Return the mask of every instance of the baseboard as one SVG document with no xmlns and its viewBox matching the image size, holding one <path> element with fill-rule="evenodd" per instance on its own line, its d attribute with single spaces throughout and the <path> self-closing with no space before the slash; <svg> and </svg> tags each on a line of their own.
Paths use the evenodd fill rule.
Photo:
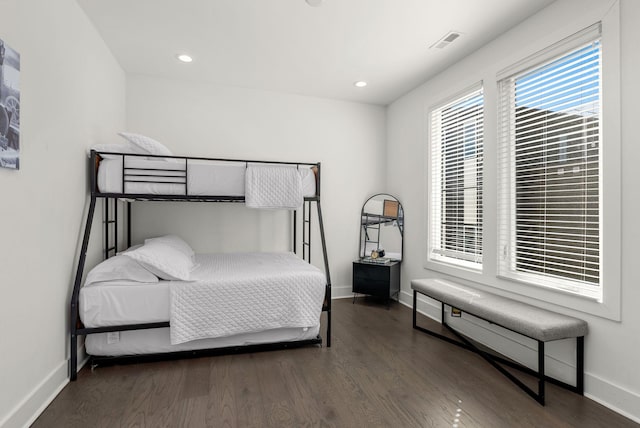
<svg viewBox="0 0 640 428">
<path fill-rule="evenodd" d="M 535 368 L 537 364 L 537 357 L 533 342 L 528 339 L 497 328 L 482 321 L 477 322 L 472 319 L 457 320 L 456 328 L 466 333 L 475 340 L 525 365 Z M 585 396 L 622 415 L 640 424 L 640 395 L 623 387 L 600 378 L 585 371 Z M 547 352 L 545 362 L 547 374 L 571 384 L 575 383 L 575 362 L 565 360 L 563 355 L 551 355 Z M 418 293 L 418 312 L 440 323 L 441 313 L 441 308 L 440 304 L 430 299 L 428 300 Z M 409 308 L 413 308 L 413 292 L 401 291 L 400 302 Z M 563 349 L 554 349 L 562 354 Z M 553 341 L 548 345 L 556 345 Z"/>
<path fill-rule="evenodd" d="M 640 395 L 617 385 L 614 385 L 594 375 L 585 374 L 585 396 L 614 411 L 632 420 L 637 423 L 640 423 Z"/>
<path fill-rule="evenodd" d="M 79 340 L 78 343 L 77 362 L 78 360 L 77 372 L 79 372 L 89 360 L 89 356 L 86 353 L 86 349 L 84 345 L 84 338 L 81 339 L 83 340 Z"/>
<path fill-rule="evenodd" d="M 0 428 L 29 427 L 55 398 L 69 382 L 69 360 L 66 360 L 57 367 L 24 398 L 0 423 Z M 82 344 L 78 350 L 78 372 L 88 361 L 88 357 Z"/>
<path fill-rule="evenodd" d="M 349 298 L 353 297 L 352 289 L 351 285 L 345 286 L 337 286 L 337 287 L 332 285 L 332 289 L 331 296 L 332 294 L 332 299 L 338 299 Z"/>
<path fill-rule="evenodd" d="M 5 428 L 18 428 L 30 426 L 66 385 L 69 381 L 68 370 L 68 360 L 61 363 L 20 402 L 0 423 L 0 427 Z"/>
</svg>

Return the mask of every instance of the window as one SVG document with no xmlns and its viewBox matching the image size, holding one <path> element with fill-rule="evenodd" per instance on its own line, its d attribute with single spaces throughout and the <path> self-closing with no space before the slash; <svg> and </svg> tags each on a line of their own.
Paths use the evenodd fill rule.
<svg viewBox="0 0 640 428">
<path fill-rule="evenodd" d="M 601 298 L 601 178 L 601 55 L 600 28 L 596 25 L 563 42 L 561 51 L 555 46 L 536 56 L 537 64 L 529 65 L 499 80 L 499 141 L 498 170 L 500 183 L 499 196 L 499 275 L 531 284 L 563 290 L 590 297 Z"/>
<path fill-rule="evenodd" d="M 429 259 L 476 269 L 482 268 L 482 178 L 483 156 L 483 112 L 484 104 L 482 87 L 466 93 L 460 97 L 432 110 L 430 116 L 430 208 Z"/>
</svg>

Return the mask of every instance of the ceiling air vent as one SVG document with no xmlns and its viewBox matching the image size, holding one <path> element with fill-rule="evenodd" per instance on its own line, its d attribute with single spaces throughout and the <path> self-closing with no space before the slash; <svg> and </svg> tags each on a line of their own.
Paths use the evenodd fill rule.
<svg viewBox="0 0 640 428">
<path fill-rule="evenodd" d="M 430 46 L 430 48 L 434 48 L 441 49 L 445 47 L 451 43 L 455 40 L 460 37 L 460 33 L 455 31 L 451 31 L 448 33 L 434 44 Z"/>
</svg>

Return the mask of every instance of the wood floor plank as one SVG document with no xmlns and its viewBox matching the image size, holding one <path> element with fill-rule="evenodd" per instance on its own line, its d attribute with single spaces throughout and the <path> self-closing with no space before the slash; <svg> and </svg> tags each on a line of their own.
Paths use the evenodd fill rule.
<svg viewBox="0 0 640 428">
<path fill-rule="evenodd" d="M 234 356 L 230 355 L 210 359 L 210 380 L 209 399 L 207 413 L 205 419 L 207 426 L 218 426 L 229 427 L 238 426 L 237 413 L 233 395 L 233 379 L 230 372 L 231 367 L 234 363 Z"/>
<path fill-rule="evenodd" d="M 207 396 L 199 396 L 195 397 L 187 397 L 179 403 L 175 412 L 174 427 L 192 427 L 217 426 L 213 424 L 207 424 L 206 416 L 209 405 L 209 400 Z"/>
<path fill-rule="evenodd" d="M 541 406 L 496 371 L 477 355 L 412 329 L 412 310 L 396 303 L 388 307 L 367 299 L 358 299 L 354 305 L 347 299 L 333 302 L 333 332 L 331 348 L 308 347 L 297 349 L 141 364 L 135 364 L 82 370 L 77 381 L 69 384 L 34 423 L 34 427 L 366 427 L 474 427 L 624 428 L 640 426 L 591 400 L 552 385 L 547 384 L 547 406 Z M 420 323 L 439 330 L 441 325 L 420 316 Z"/>
<path fill-rule="evenodd" d="M 295 422 L 296 416 L 290 389 L 284 379 L 287 368 L 285 363 L 287 350 L 283 351 L 275 351 L 273 356 L 262 355 L 258 358 L 254 359 L 256 370 L 260 374 L 257 380 L 260 392 L 263 398 L 263 403 L 265 411 L 265 426 L 271 427 L 286 426 L 293 426 Z"/>
<path fill-rule="evenodd" d="M 253 362 L 257 354 L 243 354 L 234 356 L 234 364 L 230 365 L 230 372 L 232 396 L 235 409 L 238 426 L 249 427 L 261 427 L 265 425 L 264 417 L 265 413 L 261 394 L 256 380 L 259 375 Z"/>
</svg>

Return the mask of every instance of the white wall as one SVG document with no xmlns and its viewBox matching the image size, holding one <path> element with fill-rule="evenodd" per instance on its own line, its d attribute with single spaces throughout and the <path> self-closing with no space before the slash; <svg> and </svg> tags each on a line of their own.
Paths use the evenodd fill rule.
<svg viewBox="0 0 640 428">
<path fill-rule="evenodd" d="M 169 147 L 175 154 L 222 158 L 313 162 L 320 161 L 322 165 L 321 200 L 334 296 L 350 294 L 351 263 L 358 255 L 360 209 L 367 197 L 382 190 L 385 180 L 384 148 L 386 135 L 385 111 L 383 107 L 241 88 L 209 85 L 141 76 L 127 76 L 127 126 L 130 131 L 148 135 Z M 180 204 L 136 203 L 135 207 L 133 239 L 137 242 L 146 237 L 169 232 L 181 235 L 199 252 L 211 252 L 289 250 L 288 213 L 251 210 L 240 204 Z M 315 244 L 312 250 L 314 264 L 322 267 L 320 248 Z M 319 238 L 314 234 L 312 242 L 319 244 Z"/>
<path fill-rule="evenodd" d="M 323 162 L 322 196 L 334 295 L 350 294 L 351 260 L 357 257 L 360 207 L 369 195 L 386 190 L 400 199 L 406 211 L 405 259 L 403 263 L 403 301 L 409 302 L 409 280 L 434 274 L 423 268 L 426 233 L 425 179 L 426 108 L 446 95 L 448 88 L 463 88 L 484 78 L 490 83 L 507 54 L 515 58 L 520 47 L 535 45 L 535 40 L 610 4 L 601 0 L 561 0 L 392 104 L 387 111 L 381 107 L 246 89 L 131 76 L 126 77 L 74 0 L 0 0 L 0 38 L 22 54 L 21 171 L 0 170 L 3 230 L 0 248 L 0 362 L 0 426 L 13 427 L 25 424 L 66 383 L 68 350 L 68 301 L 87 202 L 85 149 L 94 143 L 116 141 L 115 132 L 124 128 L 156 137 L 178 154 L 223 157 Z M 640 67 L 640 54 L 633 44 L 640 39 L 640 4 L 633 0 L 622 0 L 622 181 L 623 185 L 622 220 L 622 321 L 618 323 L 580 313 L 591 325 L 586 349 L 587 395 L 640 420 L 640 372 L 635 368 L 640 358 L 640 315 L 635 306 L 640 300 L 640 274 L 635 267 L 640 228 L 634 217 L 639 203 L 634 191 L 640 187 L 640 177 L 635 173 L 640 147 L 633 141 L 640 89 L 634 74 Z M 136 204 L 134 240 L 170 231 L 182 235 L 199 251 L 266 250 L 285 246 L 287 234 L 284 213 L 253 212 L 240 205 L 172 205 Z M 560 366 L 572 364 L 566 348 L 550 348 Z M 95 230 L 89 265 L 99 259 L 99 231 Z M 500 343 L 498 349 L 514 349 L 513 343 Z M 500 339 L 484 333 L 488 342 Z M 487 92 L 487 103 L 492 102 L 491 90 Z"/>
<path fill-rule="evenodd" d="M 95 142 L 104 141 L 125 124 L 125 75 L 74 0 L 0 0 L 0 38 L 21 54 L 21 155 L 19 171 L 0 169 L 1 230 L 0 253 L 0 426 L 14 427 L 26 425 L 66 382 L 68 377 L 69 307 L 70 286 L 77 260 L 80 230 L 88 197 L 86 148 Z M 92 262 L 100 256 L 94 247 L 89 255 Z"/>
<path fill-rule="evenodd" d="M 567 31 L 576 31 L 612 13 L 612 2 L 600 0 L 559 0 L 547 8 L 396 101 L 388 109 L 388 142 L 387 149 L 388 191 L 398 196 L 406 210 L 406 236 L 403 269 L 402 300 L 411 305 L 410 279 L 445 275 L 423 268 L 426 257 L 426 179 L 427 109 L 443 99 L 482 80 L 485 87 L 485 145 L 485 183 L 496 183 L 495 169 L 496 111 L 496 72 L 541 48 L 542 41 L 568 36 Z M 636 220 L 640 204 L 637 194 L 640 184 L 640 176 L 637 171 L 640 149 L 635 137 L 637 117 L 639 113 L 640 86 L 637 80 L 640 58 L 637 42 L 640 38 L 640 2 L 633 0 L 621 0 L 621 74 L 622 98 L 621 102 L 622 166 L 622 308 L 621 323 L 583 313 L 555 307 L 556 309 L 588 320 L 590 332 L 586 340 L 586 370 L 585 387 L 586 395 L 640 422 L 640 372 L 637 368 L 640 357 L 640 312 L 636 309 L 640 301 L 640 272 L 637 267 L 640 226 Z M 535 365 L 535 354 L 526 341 L 517 342 L 489 332 L 489 326 L 481 324 L 464 326 L 477 337 L 513 357 Z M 553 344 L 548 347 L 548 366 L 555 376 L 571 376 L 571 367 L 574 363 L 573 344 Z M 485 213 L 488 218 L 496 211 L 495 192 L 485 192 Z M 420 309 L 439 319 L 439 310 L 426 301 L 418 305 Z M 489 218 L 486 242 L 495 242 L 495 222 Z M 492 252 L 490 244 L 485 251 Z"/>
</svg>

